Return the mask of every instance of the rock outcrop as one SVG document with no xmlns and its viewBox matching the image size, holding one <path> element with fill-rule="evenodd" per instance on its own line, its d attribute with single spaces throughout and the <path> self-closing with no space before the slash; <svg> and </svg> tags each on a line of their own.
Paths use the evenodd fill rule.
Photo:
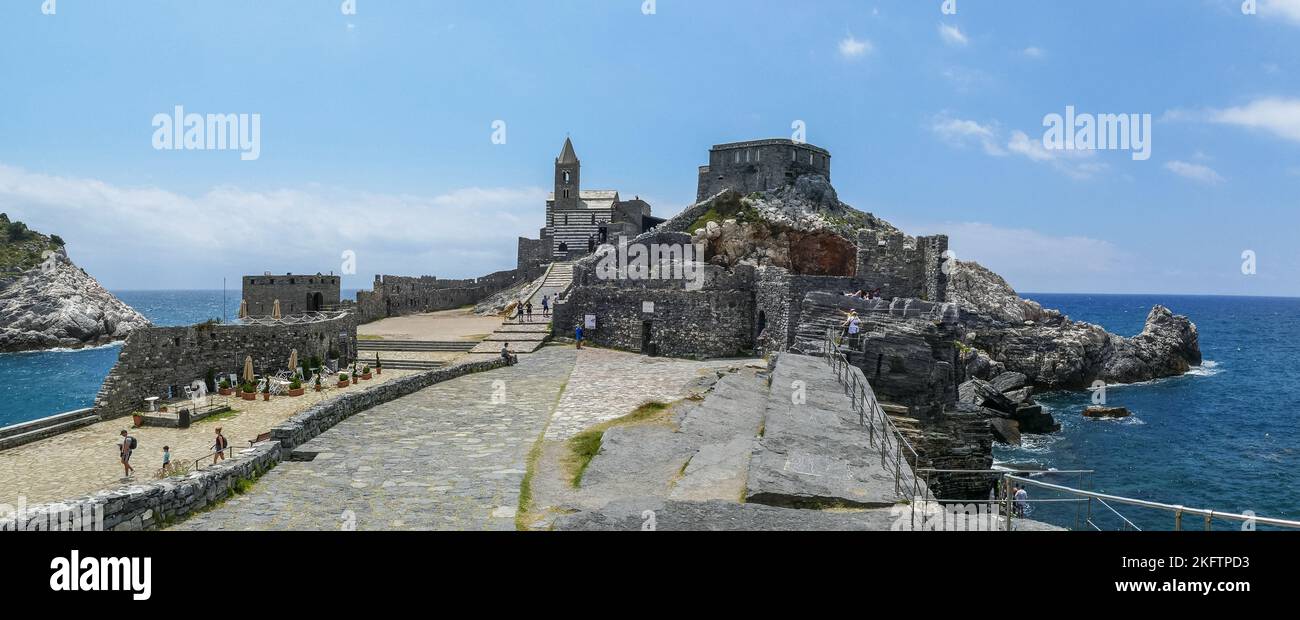
<svg viewBox="0 0 1300 620">
<path fill-rule="evenodd" d="M 126 338 L 131 331 L 151 325 L 148 320 L 107 291 L 92 277 L 71 262 L 63 248 L 59 247 L 45 255 L 43 262 L 34 268 L 0 278 L 0 352 L 9 352 L 103 345 Z"/>
<path fill-rule="evenodd" d="M 982 317 L 963 314 L 963 324 L 967 329 L 967 344 L 984 351 L 1007 370 L 1025 374 L 1035 386 L 1050 389 L 1083 389 L 1098 380 L 1108 383 L 1132 383 L 1179 375 L 1202 363 L 1197 328 L 1187 317 L 1175 315 L 1164 306 L 1157 306 L 1149 313 L 1143 332 L 1129 339 L 1110 333 L 1096 325 L 1072 321 L 1065 317 L 1046 322 L 1033 322 L 1017 325 L 988 320 Z"/>
<path fill-rule="evenodd" d="M 967 332 L 965 343 L 977 349 L 968 355 L 967 366 L 971 377 L 988 379 L 996 363 L 1003 369 L 1023 374 L 1036 386 L 1052 389 L 1076 389 L 1089 387 L 1096 380 L 1112 383 L 1131 383 L 1179 375 L 1202 362 L 1197 328 L 1187 317 L 1175 315 L 1162 305 L 1152 308 L 1142 333 L 1130 339 L 1115 335 L 1096 325 L 1073 321 L 1056 310 L 1046 309 L 1035 301 L 1022 299 L 1001 277 L 976 263 L 958 261 L 949 278 L 948 301 L 961 305 L 963 325 Z"/>
</svg>

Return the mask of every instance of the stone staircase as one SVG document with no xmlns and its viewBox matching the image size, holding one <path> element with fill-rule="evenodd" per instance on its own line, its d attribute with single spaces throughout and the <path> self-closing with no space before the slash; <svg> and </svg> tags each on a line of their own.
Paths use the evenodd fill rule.
<svg viewBox="0 0 1300 620">
<path fill-rule="evenodd" d="M 516 354 L 524 354 L 533 353 L 544 345 L 551 337 L 550 318 L 542 314 L 542 298 L 548 297 L 553 311 L 556 298 L 569 289 L 573 281 L 573 262 L 554 262 L 548 269 L 540 285 L 531 291 L 525 301 L 531 302 L 533 307 L 533 322 L 529 322 L 517 315 L 509 319 L 498 329 L 469 351 L 475 354 L 499 354 L 503 343 L 509 343 L 511 351 Z"/>
<path fill-rule="evenodd" d="M 95 414 L 93 409 L 81 409 L 31 421 L 0 428 L 0 451 L 49 437 L 100 421 L 99 415 Z"/>
</svg>

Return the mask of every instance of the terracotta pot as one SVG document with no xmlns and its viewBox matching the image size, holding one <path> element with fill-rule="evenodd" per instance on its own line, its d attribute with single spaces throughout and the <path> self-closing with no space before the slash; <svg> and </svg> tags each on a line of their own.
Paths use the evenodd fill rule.
<svg viewBox="0 0 1300 620">
<path fill-rule="evenodd" d="M 339 381 L 338 383 L 338 387 L 341 388 L 345 388 L 349 386 L 350 385 L 350 381 Z"/>
<path fill-rule="evenodd" d="M 316 385 L 314 388 L 316 392 L 321 392 L 323 389 L 324 388 L 320 385 Z"/>
<path fill-rule="evenodd" d="M 271 396 L 270 393 L 263 393 L 263 399 L 265 402 L 269 402 Z"/>
<path fill-rule="evenodd" d="M 163 406 L 160 408 L 160 412 L 164 413 L 168 412 L 168 408 L 167 406 Z"/>
<path fill-rule="evenodd" d="M 243 400 L 248 401 L 252 401 L 256 400 L 257 394 L 252 392 L 241 392 L 240 396 Z"/>
<path fill-rule="evenodd" d="M 133 419 L 134 427 L 138 428 L 143 425 L 143 416 L 138 414 L 134 414 Z"/>
<path fill-rule="evenodd" d="M 382 375 L 382 368 L 377 368 L 376 367 L 375 372 L 377 375 Z"/>
<path fill-rule="evenodd" d="M 372 375 L 367 373 L 367 374 L 360 375 L 363 380 L 370 380 L 373 378 Z"/>
<path fill-rule="evenodd" d="M 288 396 L 293 397 L 298 397 L 303 396 L 305 392 L 305 388 L 299 388 L 297 389 L 292 389 L 288 390 Z"/>
<path fill-rule="evenodd" d="M 231 388 L 221 388 L 218 393 L 222 396 L 229 396 L 233 394 L 234 390 Z"/>
</svg>

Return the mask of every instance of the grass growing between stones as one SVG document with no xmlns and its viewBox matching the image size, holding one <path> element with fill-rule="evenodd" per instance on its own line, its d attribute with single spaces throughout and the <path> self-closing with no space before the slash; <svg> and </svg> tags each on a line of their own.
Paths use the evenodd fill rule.
<svg viewBox="0 0 1300 620">
<path fill-rule="evenodd" d="M 533 491 L 532 486 L 536 473 L 537 465 L 544 449 L 546 433 L 550 425 L 550 415 L 526 457 L 525 474 L 521 481 L 519 497 L 515 519 L 516 530 L 523 531 L 529 529 L 529 524 L 535 518 L 531 514 L 533 499 Z M 560 386 L 554 403 L 551 408 L 551 416 L 563 396 L 568 384 L 567 378 Z"/>
<path fill-rule="evenodd" d="M 570 484 L 575 488 L 580 487 L 582 477 L 591 461 L 600 450 L 604 432 L 614 427 L 658 423 L 662 423 L 670 419 L 671 405 L 656 400 L 642 405 L 631 413 L 619 418 L 595 426 L 569 439 L 568 444 L 570 451 L 565 463 L 572 475 Z"/>
</svg>

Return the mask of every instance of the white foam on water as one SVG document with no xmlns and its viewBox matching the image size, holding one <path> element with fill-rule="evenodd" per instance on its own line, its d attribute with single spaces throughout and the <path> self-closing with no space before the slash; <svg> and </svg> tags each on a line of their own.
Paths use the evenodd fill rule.
<svg viewBox="0 0 1300 620">
<path fill-rule="evenodd" d="M 68 348 L 64 347 L 29 351 L 1 352 L 0 355 L 11 355 L 15 356 L 41 354 L 42 353 L 76 353 L 115 348 L 121 347 L 124 343 L 120 340 L 103 345 L 95 346 L 90 346 L 79 348 Z"/>
</svg>

